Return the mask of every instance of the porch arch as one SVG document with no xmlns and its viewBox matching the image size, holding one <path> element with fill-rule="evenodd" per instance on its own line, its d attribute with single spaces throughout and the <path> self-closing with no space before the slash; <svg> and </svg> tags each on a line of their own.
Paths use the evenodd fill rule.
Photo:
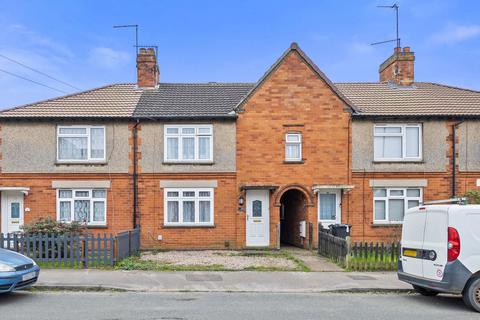
<svg viewBox="0 0 480 320">
<path fill-rule="evenodd" d="M 277 207 L 281 207 L 281 200 L 283 195 L 288 191 L 292 190 L 296 190 L 300 192 L 304 195 L 306 201 L 306 205 L 307 207 L 311 207 L 315 206 L 315 204 L 313 192 L 309 190 L 306 186 L 297 184 L 291 184 L 293 185 L 288 185 L 281 187 L 275 192 L 274 197 L 274 201 L 273 205 Z"/>
</svg>

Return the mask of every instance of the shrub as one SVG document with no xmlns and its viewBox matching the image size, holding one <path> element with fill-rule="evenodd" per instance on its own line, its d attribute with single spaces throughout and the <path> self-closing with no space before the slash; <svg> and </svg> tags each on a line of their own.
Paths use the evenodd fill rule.
<svg viewBox="0 0 480 320">
<path fill-rule="evenodd" d="M 40 218 L 20 227 L 25 233 L 30 234 L 37 234 L 41 233 L 44 234 L 61 235 L 69 233 L 81 233 L 84 231 L 85 227 L 78 222 L 75 221 L 70 223 L 60 222 L 48 217 L 46 218 Z"/>
<path fill-rule="evenodd" d="M 470 190 L 465 193 L 464 197 L 466 197 L 469 204 L 480 204 L 480 191 L 478 190 Z"/>
</svg>

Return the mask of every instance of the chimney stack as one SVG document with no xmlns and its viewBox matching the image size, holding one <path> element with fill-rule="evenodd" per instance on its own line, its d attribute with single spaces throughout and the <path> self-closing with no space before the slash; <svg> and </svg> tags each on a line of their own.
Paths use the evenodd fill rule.
<svg viewBox="0 0 480 320">
<path fill-rule="evenodd" d="M 141 48 L 137 54 L 137 83 L 138 87 L 143 88 L 154 88 L 158 85 L 159 81 L 159 67 L 158 69 L 156 54 L 154 48 Z"/>
<path fill-rule="evenodd" d="M 393 54 L 381 64 L 379 70 L 380 82 L 393 82 L 400 86 L 411 86 L 414 82 L 414 63 L 415 59 L 414 52 L 410 52 L 410 47 L 404 47 L 403 50 L 399 47 L 396 47 Z"/>
</svg>

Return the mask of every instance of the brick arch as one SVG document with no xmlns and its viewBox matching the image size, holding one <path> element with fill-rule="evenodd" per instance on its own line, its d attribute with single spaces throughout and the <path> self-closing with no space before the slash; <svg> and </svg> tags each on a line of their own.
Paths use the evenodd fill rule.
<svg viewBox="0 0 480 320">
<path fill-rule="evenodd" d="M 296 190 L 300 192 L 305 196 L 306 202 L 306 206 L 308 206 L 312 207 L 315 205 L 314 196 L 313 194 L 306 186 L 297 184 L 292 184 L 294 185 L 287 185 L 279 188 L 275 193 L 273 199 L 274 197 L 274 206 L 279 207 L 281 206 L 281 199 L 284 194 L 288 191 L 292 190 Z"/>
</svg>

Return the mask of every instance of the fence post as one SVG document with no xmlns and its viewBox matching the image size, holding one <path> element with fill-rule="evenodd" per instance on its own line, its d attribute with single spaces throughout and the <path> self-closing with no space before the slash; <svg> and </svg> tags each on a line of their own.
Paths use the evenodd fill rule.
<svg viewBox="0 0 480 320">
<path fill-rule="evenodd" d="M 346 248 L 345 265 L 347 269 L 351 266 L 349 266 L 350 261 L 349 256 L 350 258 L 351 248 L 351 238 L 352 237 L 348 236 L 345 238 L 346 242 Z"/>
<path fill-rule="evenodd" d="M 87 262 L 88 257 L 87 246 L 88 244 L 86 239 L 81 239 L 81 242 L 83 242 L 82 255 L 82 262 L 83 268 L 87 268 L 88 266 L 88 260 Z"/>
</svg>

